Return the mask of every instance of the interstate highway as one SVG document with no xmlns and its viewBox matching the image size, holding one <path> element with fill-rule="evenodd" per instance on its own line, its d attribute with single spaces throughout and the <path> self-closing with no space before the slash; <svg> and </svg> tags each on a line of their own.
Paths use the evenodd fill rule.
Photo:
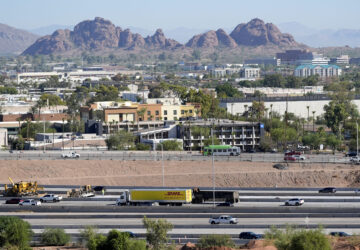
<svg viewBox="0 0 360 250">
<path fill-rule="evenodd" d="M 88 160 L 143 160 L 147 160 L 161 161 L 161 151 L 102 151 L 74 150 L 81 155 L 79 159 Z M 62 159 L 61 157 L 62 151 L 50 151 L 14 151 L 10 153 L 6 151 L 0 152 L 0 158 L 4 160 L 55 160 Z M 282 162 L 284 158 L 284 154 L 280 153 L 241 153 L 241 156 L 216 156 L 214 161 L 243 161 L 266 162 Z M 198 152 L 168 152 L 164 152 L 164 161 L 210 161 L 211 157 L 207 156 L 203 156 Z M 339 153 L 334 155 L 330 154 L 325 155 L 309 154 L 305 154 L 306 160 L 299 162 L 318 163 L 349 163 L 349 157 L 344 157 L 344 154 Z M 68 152 L 72 150 L 66 150 L 63 152 Z M 63 160 L 69 160 L 68 158 Z"/>
</svg>

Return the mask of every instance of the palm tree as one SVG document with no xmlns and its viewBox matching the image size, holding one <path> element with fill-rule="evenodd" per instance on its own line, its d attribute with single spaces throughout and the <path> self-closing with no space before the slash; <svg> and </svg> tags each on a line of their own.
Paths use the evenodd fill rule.
<svg viewBox="0 0 360 250">
<path fill-rule="evenodd" d="M 308 114 L 307 122 L 309 123 L 310 120 L 309 115 L 309 110 L 310 106 L 307 106 L 307 110 Z"/>
<path fill-rule="evenodd" d="M 147 109 L 145 108 L 141 108 L 140 110 L 136 111 L 137 113 L 137 118 L 138 132 L 139 130 L 139 118 L 141 117 L 143 122 L 144 118 L 144 116 L 146 112 Z"/>
<path fill-rule="evenodd" d="M 313 117 L 313 132 L 315 132 L 315 112 L 317 111 L 312 111 Z"/>
</svg>

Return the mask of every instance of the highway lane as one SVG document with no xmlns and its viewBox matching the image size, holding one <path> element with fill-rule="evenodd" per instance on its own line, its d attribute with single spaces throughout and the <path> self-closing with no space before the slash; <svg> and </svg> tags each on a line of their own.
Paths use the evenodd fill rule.
<svg viewBox="0 0 360 250">
<path fill-rule="evenodd" d="M 62 207 L 67 206 L 71 207 L 75 206 L 79 207 L 86 207 L 88 206 L 95 207 L 93 206 L 106 207 L 110 206 L 113 207 L 115 206 L 115 199 L 113 200 L 104 200 L 106 201 L 99 200 L 91 201 L 87 200 L 81 201 L 75 201 L 67 200 L 55 203 L 42 203 L 41 206 L 46 207 Z M 305 203 L 300 207 L 296 208 L 306 207 L 315 208 L 317 207 L 322 208 L 326 207 L 341 208 L 360 208 L 360 200 L 354 201 L 352 202 L 351 200 L 347 202 L 333 200 L 332 202 L 306 202 L 305 198 Z M 259 201 L 241 202 L 241 198 L 239 203 L 234 204 L 234 208 L 249 207 L 275 207 L 284 206 L 284 202 L 274 198 L 269 201 Z M 203 204 L 184 204 L 183 207 L 200 207 L 209 208 L 213 207 L 213 203 L 209 203 Z M 8 208 L 15 207 L 20 206 L 15 204 L 8 205 L 10 204 L 5 204 L 5 201 L 0 203 L 2 207 L 3 206 L 10 207 Z M 163 205 L 159 207 L 164 207 Z"/>
<path fill-rule="evenodd" d="M 322 225 L 326 228 L 328 225 L 351 228 L 353 227 L 360 228 L 360 218 L 311 218 L 307 217 L 301 218 L 284 218 L 280 217 L 276 218 L 238 218 L 239 223 L 236 225 L 226 225 L 228 224 L 213 225 L 209 224 L 209 218 L 213 216 L 209 216 L 206 218 L 166 218 L 167 221 L 173 224 L 174 228 L 211 228 L 215 227 L 222 228 L 231 228 L 256 227 L 258 226 L 263 227 L 267 227 L 270 225 L 284 225 L 288 224 L 295 225 Z M 120 228 L 133 226 L 131 227 L 137 228 L 143 225 L 142 218 L 114 218 L 74 219 L 75 218 L 67 219 L 53 219 L 50 217 L 45 219 L 23 219 L 29 222 L 33 226 L 60 226 L 64 228 L 68 228 L 89 225 L 113 226 L 117 226 Z"/>
<path fill-rule="evenodd" d="M 161 161 L 161 152 L 157 151 L 83 151 L 79 150 L 76 152 L 80 153 L 80 159 L 85 159 L 89 160 L 93 159 L 100 160 L 143 160 L 150 161 L 148 160 Z M 0 158 L 6 160 L 57 160 L 61 159 L 62 151 L 14 151 L 12 153 L 6 152 L 0 152 Z M 284 158 L 284 154 L 278 153 L 273 154 L 271 153 L 243 153 L 239 156 L 230 157 L 224 156 L 216 156 L 215 161 L 243 161 L 266 162 L 282 162 Z M 209 161 L 212 159 L 207 156 L 203 156 L 198 152 L 164 152 L 164 160 L 169 161 Z M 333 163 L 349 163 L 349 157 L 344 157 L 344 154 L 327 155 L 305 154 L 306 160 L 301 162 Z M 66 160 L 70 159 L 62 159 Z"/>
</svg>

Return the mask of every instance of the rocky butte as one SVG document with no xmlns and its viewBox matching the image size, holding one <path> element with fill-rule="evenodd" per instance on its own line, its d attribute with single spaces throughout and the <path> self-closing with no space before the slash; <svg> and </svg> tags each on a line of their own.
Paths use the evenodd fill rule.
<svg viewBox="0 0 360 250">
<path fill-rule="evenodd" d="M 134 50 L 138 49 L 155 50 L 172 50 L 190 48 L 208 49 L 209 48 L 220 48 L 235 49 L 240 46 L 248 46 L 252 47 L 269 45 L 283 47 L 298 47 L 299 45 L 290 34 L 283 34 L 274 24 L 266 23 L 259 19 L 254 19 L 245 24 L 239 24 L 229 35 L 222 28 L 215 31 L 211 30 L 205 33 L 194 36 L 184 45 L 172 39 L 167 39 L 161 29 L 156 30 L 155 34 L 145 38 L 138 34 L 134 34 L 128 29 L 123 30 L 103 18 L 98 17 L 93 20 L 88 20 L 81 22 L 75 26 L 73 31 L 67 30 L 57 30 L 51 35 L 45 36 L 40 38 L 23 52 L 24 55 L 47 54 L 53 54 L 65 52 L 73 50 L 88 51 L 88 50 L 99 51 L 113 49 Z"/>
</svg>

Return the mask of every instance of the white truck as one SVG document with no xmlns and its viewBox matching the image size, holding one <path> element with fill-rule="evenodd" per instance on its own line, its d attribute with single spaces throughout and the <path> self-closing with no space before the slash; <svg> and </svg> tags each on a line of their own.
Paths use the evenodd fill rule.
<svg viewBox="0 0 360 250">
<path fill-rule="evenodd" d="M 80 154 L 79 154 L 75 152 L 67 152 L 69 153 L 64 153 L 60 156 L 63 158 L 80 158 Z"/>
<path fill-rule="evenodd" d="M 63 198 L 63 197 L 58 195 L 52 194 L 47 194 L 45 195 L 40 198 L 40 202 L 42 203 L 47 202 L 60 202 Z"/>
<path fill-rule="evenodd" d="M 210 224 L 236 224 L 238 223 L 237 219 L 232 217 L 228 215 L 222 215 L 216 218 L 210 218 L 209 221 Z"/>
</svg>

